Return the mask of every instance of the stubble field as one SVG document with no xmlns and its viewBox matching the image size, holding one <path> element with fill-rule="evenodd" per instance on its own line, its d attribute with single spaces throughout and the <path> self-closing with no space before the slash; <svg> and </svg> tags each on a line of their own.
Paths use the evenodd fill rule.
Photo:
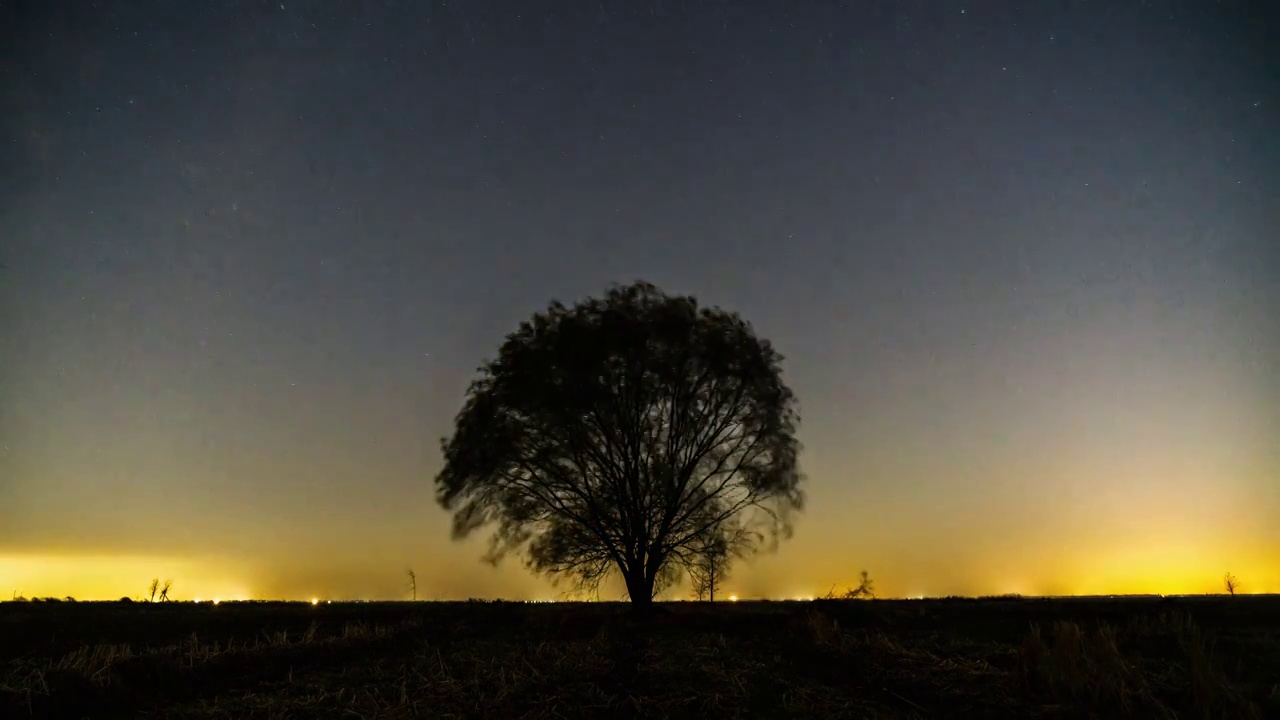
<svg viewBox="0 0 1280 720">
<path fill-rule="evenodd" d="M 623 604 L 425 603 L 202 603 L 0 603 L 0 717 L 350 718 L 399 717 L 622 717 L 1075 718 L 1280 718 L 1280 596 L 1235 598 L 903 600 L 660 604 L 652 615 L 637 617 Z"/>
</svg>

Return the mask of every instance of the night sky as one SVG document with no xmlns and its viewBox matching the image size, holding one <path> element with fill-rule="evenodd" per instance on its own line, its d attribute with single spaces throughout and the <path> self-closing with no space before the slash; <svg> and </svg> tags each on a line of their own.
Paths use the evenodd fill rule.
<svg viewBox="0 0 1280 720">
<path fill-rule="evenodd" d="M 476 367 L 531 313 L 639 279 L 740 312 L 786 356 L 785 377 L 800 399 L 809 506 L 780 552 L 737 567 L 725 592 L 778 598 L 823 593 L 869 569 L 881 595 L 1215 592 L 1228 569 L 1252 592 L 1280 590 L 1280 25 L 1262 3 L 733 0 L 231 2 L 0 2 L 0 475 L 0 592 L 111 598 L 142 593 L 151 576 L 174 579 L 174 597 L 406 598 L 404 568 L 416 569 L 420 597 L 549 597 L 558 591 L 511 560 L 495 569 L 481 562 L 484 540 L 455 544 L 432 492 L 440 447 Z"/>
</svg>

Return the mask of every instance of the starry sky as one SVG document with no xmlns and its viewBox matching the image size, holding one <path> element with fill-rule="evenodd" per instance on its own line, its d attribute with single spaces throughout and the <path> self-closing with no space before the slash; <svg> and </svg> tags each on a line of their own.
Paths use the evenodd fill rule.
<svg viewBox="0 0 1280 720">
<path fill-rule="evenodd" d="M 786 355 L 785 377 L 801 401 L 809 507 L 780 551 L 736 568 L 726 591 L 745 597 L 819 595 L 869 569 L 882 595 L 1213 592 L 1230 569 L 1250 592 L 1280 588 L 1280 22 L 1261 3 L 1080 0 L 1053 2 L 763 0 L 172 2 L 0 3 L 0 381 L 0 591 L 91 598 L 139 596 L 152 576 L 174 579 L 174 597 L 404 598 L 406 567 L 416 569 L 420 597 L 549 597 L 561 591 L 514 563 L 483 565 L 483 540 L 455 543 L 431 489 L 440 447 L 475 369 L 532 312 L 641 278 L 740 312 Z"/>
</svg>

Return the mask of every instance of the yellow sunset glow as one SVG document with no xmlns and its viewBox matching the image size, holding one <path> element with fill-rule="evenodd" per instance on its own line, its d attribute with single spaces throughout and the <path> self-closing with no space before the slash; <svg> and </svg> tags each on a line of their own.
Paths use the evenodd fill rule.
<svg viewBox="0 0 1280 720">
<path fill-rule="evenodd" d="M 151 578 L 174 581 L 168 597 L 172 600 L 196 599 L 215 595 L 226 598 L 249 599 L 255 595 L 242 580 L 233 576 L 224 563 L 158 556 L 131 555 L 65 554 L 29 554 L 0 554 L 0 579 L 14 595 L 29 597 L 73 597 L 80 600 L 115 600 L 120 598 L 145 599 Z"/>
<path fill-rule="evenodd" d="M 944 582 L 932 582 L 926 592 L 914 577 L 929 574 L 929 564 L 917 570 L 886 552 L 889 561 L 879 573 L 872 567 L 878 597 L 937 597 L 953 594 L 984 595 L 1014 594 L 1027 595 L 1190 594 L 1222 592 L 1222 575 L 1229 570 L 1241 580 L 1243 593 L 1280 593 L 1280 565 L 1277 554 L 1256 550 L 1244 543 L 1212 542 L 1200 543 L 1156 535 L 1149 541 L 1108 547 L 1102 542 L 1053 553 L 1048 549 L 1022 565 L 994 562 L 962 583 L 949 587 Z M 130 555 L 0 554 L 0 580 L 15 597 L 74 597 L 81 600 L 145 599 L 150 578 L 174 580 L 169 599 L 214 602 L 260 598 L 291 599 L 287 592 L 254 593 L 252 577 L 235 575 L 233 562 Z M 740 580 L 751 581 L 752 597 L 810 600 L 833 589 L 837 595 L 858 585 L 856 576 L 835 566 L 824 567 L 816 563 L 784 563 L 782 554 L 744 565 L 735 572 Z M 813 583 L 814 591 L 786 590 L 773 564 L 788 564 L 787 577 L 799 581 L 794 565 L 810 565 L 812 577 L 833 579 L 832 583 Z M 464 591 L 438 594 L 434 599 L 466 599 Z M 313 595 L 291 596 L 317 606 L 321 599 Z M 672 590 L 671 599 L 683 598 L 688 588 Z M 394 595 L 380 593 L 371 599 L 402 599 Z M 504 567 L 503 572 L 515 577 L 521 569 Z M 730 603 L 739 599 L 740 592 L 724 596 Z M 782 589 L 770 587 L 777 581 Z"/>
</svg>

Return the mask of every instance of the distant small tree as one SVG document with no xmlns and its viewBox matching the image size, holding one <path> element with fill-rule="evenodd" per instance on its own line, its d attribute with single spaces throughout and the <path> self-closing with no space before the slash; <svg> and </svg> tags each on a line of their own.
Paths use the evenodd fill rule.
<svg viewBox="0 0 1280 720">
<path fill-rule="evenodd" d="M 167 579 L 161 588 L 160 595 L 160 602 L 169 602 L 168 593 L 172 585 L 172 579 Z M 153 590 L 154 593 L 154 587 Z"/>
<path fill-rule="evenodd" d="M 716 590 L 724 580 L 728 563 L 728 551 L 722 537 L 715 536 L 701 543 L 694 548 L 687 563 L 687 572 L 692 583 L 692 592 L 699 601 L 710 601 L 714 603 Z"/>
<path fill-rule="evenodd" d="M 414 570 L 411 568 L 406 571 L 408 578 L 408 584 L 412 594 L 412 598 L 416 603 L 416 576 Z"/>
<path fill-rule="evenodd" d="M 159 578 L 153 578 L 149 585 L 149 602 L 155 602 L 155 596 L 159 586 Z"/>
<path fill-rule="evenodd" d="M 1223 580 L 1225 589 L 1229 595 L 1234 596 L 1241 585 L 1237 577 L 1228 571 L 1224 576 Z"/>
<path fill-rule="evenodd" d="M 836 594 L 834 586 L 830 589 L 823 599 L 829 600 L 836 599 L 850 600 L 857 599 L 875 599 L 874 582 L 867 571 L 863 570 L 860 574 L 860 582 L 857 587 L 851 588 L 840 594 Z"/>
<path fill-rule="evenodd" d="M 862 570 L 860 574 L 860 582 L 859 586 L 851 591 L 853 597 L 859 597 L 872 599 L 875 598 L 874 582 L 869 575 L 868 571 Z"/>
<path fill-rule="evenodd" d="M 711 526 L 685 548 L 681 548 L 675 553 L 677 562 L 683 566 L 691 581 L 693 594 L 698 599 L 714 602 L 716 593 L 727 579 L 729 568 L 733 560 L 741 557 L 762 540 L 762 536 L 731 520 L 727 520 L 717 525 Z"/>
</svg>

